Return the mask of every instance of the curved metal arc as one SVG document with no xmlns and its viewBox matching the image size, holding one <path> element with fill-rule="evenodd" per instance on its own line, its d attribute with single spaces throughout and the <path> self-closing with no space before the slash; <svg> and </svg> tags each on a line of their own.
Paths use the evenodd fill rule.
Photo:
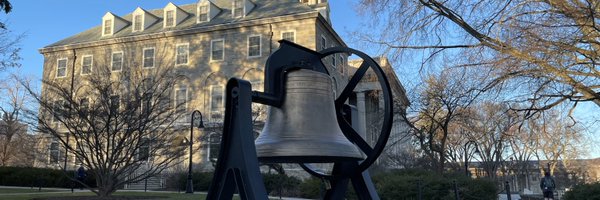
<svg viewBox="0 0 600 200">
<path fill-rule="evenodd" d="M 333 48 L 326 49 L 320 52 L 322 58 L 335 53 L 350 53 L 355 54 L 362 58 L 363 62 L 344 89 L 342 93 L 335 102 L 338 120 L 338 123 L 342 129 L 346 137 L 353 142 L 367 155 L 366 159 L 359 163 L 358 167 L 352 169 L 350 173 L 346 174 L 334 175 L 336 174 L 329 175 L 317 172 L 304 164 L 300 164 L 303 169 L 314 176 L 329 179 L 337 179 L 352 176 L 350 175 L 361 173 L 366 170 L 369 166 L 373 164 L 383 151 L 390 135 L 393 119 L 392 106 L 393 106 L 391 89 L 383 70 L 372 58 L 362 52 L 354 49 L 343 47 L 335 47 Z M 384 119 L 380 135 L 377 142 L 373 148 L 343 119 L 341 107 L 358 84 L 370 66 L 372 67 L 378 78 L 378 81 L 382 87 L 382 90 L 385 104 L 384 107 Z M 340 163 L 336 163 L 338 166 Z"/>
</svg>

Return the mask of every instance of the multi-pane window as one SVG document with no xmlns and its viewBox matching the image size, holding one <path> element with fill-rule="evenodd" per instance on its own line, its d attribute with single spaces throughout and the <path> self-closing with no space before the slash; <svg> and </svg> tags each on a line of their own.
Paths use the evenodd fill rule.
<svg viewBox="0 0 600 200">
<path fill-rule="evenodd" d="M 187 91 L 186 87 L 180 87 L 175 90 L 175 104 L 177 112 L 178 112 L 182 113 L 186 111 L 187 105 Z"/>
<path fill-rule="evenodd" d="M 257 57 L 261 55 L 261 37 L 259 36 L 251 36 L 249 37 L 248 38 L 248 57 Z"/>
<path fill-rule="evenodd" d="M 82 114 L 82 115 L 87 117 L 89 108 L 89 98 L 81 98 L 80 101 L 79 107 L 80 111 Z"/>
<path fill-rule="evenodd" d="M 120 96 L 118 95 L 114 95 L 110 96 L 110 109 L 112 113 L 116 113 L 120 107 Z"/>
<path fill-rule="evenodd" d="M 283 32 L 281 36 L 282 38 L 282 40 L 286 40 L 291 42 L 295 42 L 295 32 L 291 31 L 287 32 Z"/>
<path fill-rule="evenodd" d="M 67 72 L 67 59 L 65 58 L 63 59 L 58 59 L 57 64 L 57 72 L 56 77 L 65 77 Z"/>
<path fill-rule="evenodd" d="M 93 57 L 90 55 L 86 55 L 88 56 L 83 56 L 82 63 L 81 74 L 84 75 L 90 74 L 92 69 Z"/>
<path fill-rule="evenodd" d="M 203 5 L 198 7 L 198 21 L 201 22 L 207 22 L 208 20 L 208 5 Z"/>
<path fill-rule="evenodd" d="M 211 104 L 210 111 L 211 109 L 211 114 L 210 116 L 213 120 L 222 118 L 221 112 L 222 112 L 224 105 L 223 107 L 224 94 L 224 90 L 223 86 L 219 85 L 214 85 L 212 86 L 211 87 Z"/>
<path fill-rule="evenodd" d="M 75 150 L 84 156 L 88 156 L 89 154 L 89 145 L 87 145 L 87 143 L 83 141 L 78 141 L 76 147 L 77 149 Z M 77 164 L 83 164 L 85 159 L 82 156 L 76 155 L 76 160 Z"/>
<path fill-rule="evenodd" d="M 244 1 L 242 0 L 234 0 L 233 3 L 233 10 L 232 8 L 233 13 L 233 17 L 243 17 L 244 15 Z"/>
<path fill-rule="evenodd" d="M 337 67 L 336 56 L 334 53 L 331 57 L 330 55 L 331 59 L 331 63 L 334 68 Z"/>
<path fill-rule="evenodd" d="M 64 102 L 59 100 L 57 101 L 55 101 L 52 106 L 52 111 L 50 112 L 52 115 L 52 122 L 57 123 L 62 117 L 63 113 L 65 109 L 64 106 Z"/>
<path fill-rule="evenodd" d="M 108 20 L 104 20 L 104 35 L 108 35 L 112 34 L 112 20 L 110 19 L 106 19 Z"/>
<path fill-rule="evenodd" d="M 170 27 L 174 26 L 175 23 L 174 12 L 173 10 L 168 10 L 167 12 L 166 10 L 165 23 L 165 27 Z"/>
<path fill-rule="evenodd" d="M 339 68 L 341 73 L 343 74 L 344 72 L 345 63 L 343 55 L 339 55 L 340 68 L 339 66 Z"/>
<path fill-rule="evenodd" d="M 176 64 L 186 64 L 188 63 L 189 49 L 189 45 L 187 44 L 180 44 L 176 46 Z"/>
<path fill-rule="evenodd" d="M 141 111 L 144 116 L 149 116 L 151 112 L 152 108 L 152 101 L 153 93 L 151 92 L 147 92 L 143 94 L 141 101 Z"/>
<path fill-rule="evenodd" d="M 212 40 L 211 43 L 211 60 L 214 61 L 218 61 L 223 60 L 224 56 L 224 40 L 222 39 L 218 39 L 216 40 Z"/>
<path fill-rule="evenodd" d="M 136 31 L 141 31 L 142 29 L 143 22 L 142 19 L 142 15 L 140 14 L 136 14 L 138 15 L 134 15 L 133 22 L 134 24 L 133 29 L 134 33 Z"/>
<path fill-rule="evenodd" d="M 208 160 L 212 162 L 215 162 L 218 158 L 220 149 L 221 137 L 219 134 L 215 133 L 211 133 L 209 137 L 208 154 Z"/>
<path fill-rule="evenodd" d="M 146 68 L 150 68 L 154 67 L 154 59 L 155 49 L 153 48 L 145 48 L 143 51 L 143 67 Z"/>
<path fill-rule="evenodd" d="M 55 140 L 53 140 L 50 145 L 49 149 L 50 157 L 50 163 L 57 163 L 59 162 L 60 154 L 59 142 Z"/>
<path fill-rule="evenodd" d="M 139 146 L 137 156 L 137 160 L 140 161 L 148 161 L 148 160 L 150 156 L 150 140 L 147 138 L 142 138 L 139 144 Z"/>
<path fill-rule="evenodd" d="M 327 44 L 326 38 L 323 36 L 321 36 L 321 40 L 320 49 L 321 50 L 325 49 Z"/>
<path fill-rule="evenodd" d="M 120 71 L 122 70 L 123 62 L 123 52 L 115 52 L 111 54 L 113 55 L 112 56 L 111 61 L 112 59 L 111 66 L 111 70 L 114 71 Z"/>
</svg>

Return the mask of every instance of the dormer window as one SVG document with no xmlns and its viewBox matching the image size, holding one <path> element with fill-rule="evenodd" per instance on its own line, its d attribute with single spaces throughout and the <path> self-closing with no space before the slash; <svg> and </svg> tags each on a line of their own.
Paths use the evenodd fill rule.
<svg viewBox="0 0 600 200">
<path fill-rule="evenodd" d="M 189 15 L 187 12 L 178 7 L 172 3 L 168 3 L 163 10 L 163 17 L 164 21 L 163 26 L 165 28 L 170 27 L 174 27 L 176 26 L 185 20 Z"/>
<path fill-rule="evenodd" d="M 242 0 L 234 0 L 233 3 L 232 13 L 234 18 L 244 17 L 244 1 Z"/>
<path fill-rule="evenodd" d="M 104 20 L 104 26 L 103 24 L 104 29 L 103 34 L 106 35 L 112 35 L 112 20 L 110 19 L 106 19 L 108 20 Z"/>
<path fill-rule="evenodd" d="M 174 25 L 175 19 L 174 15 L 174 11 L 172 10 L 168 10 L 170 11 L 166 11 L 165 18 L 165 27 L 173 27 Z"/>
<path fill-rule="evenodd" d="M 159 18 L 143 9 L 139 7 L 134 10 L 134 11 L 132 15 L 132 24 L 133 22 L 132 32 L 139 32 L 143 31 L 158 21 Z"/>
<path fill-rule="evenodd" d="M 107 12 L 102 18 L 102 31 L 101 29 L 102 36 L 110 36 L 116 33 L 117 33 L 124 28 L 129 25 L 129 21 L 123 19 L 109 12 Z"/>
<path fill-rule="evenodd" d="M 250 11 L 256 6 L 254 3 L 249 0 L 233 0 L 232 3 L 232 17 L 235 18 L 239 18 L 247 16 Z"/>
<path fill-rule="evenodd" d="M 202 5 L 198 7 L 198 22 L 207 22 L 208 20 L 208 13 L 209 15 L 208 9 L 209 5 Z"/>
<path fill-rule="evenodd" d="M 134 14 L 133 21 L 133 25 L 134 23 L 133 30 L 134 32 L 141 31 L 142 31 L 143 22 L 142 15 L 140 14 L 136 14 L 135 16 Z"/>
<path fill-rule="evenodd" d="M 197 23 L 209 22 L 221 12 L 221 9 L 212 2 L 209 0 L 201 0 L 197 3 L 196 12 L 197 15 L 196 22 Z"/>
</svg>

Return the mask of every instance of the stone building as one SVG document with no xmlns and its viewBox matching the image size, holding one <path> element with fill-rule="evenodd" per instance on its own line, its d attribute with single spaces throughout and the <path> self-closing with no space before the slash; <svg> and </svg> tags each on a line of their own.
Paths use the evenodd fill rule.
<svg viewBox="0 0 600 200">
<path fill-rule="evenodd" d="M 44 57 L 43 81 L 78 82 L 81 77 L 94 75 L 99 68 L 107 68 L 114 74 L 123 73 L 131 69 L 154 70 L 167 66 L 174 67 L 179 74 L 185 77 L 174 88 L 173 102 L 184 103 L 187 113 L 198 110 L 204 115 L 206 128 L 197 130 L 197 134 L 208 138 L 206 142 L 193 144 L 202 151 L 193 155 L 193 162 L 202 168 L 209 169 L 218 147 L 218 134 L 221 129 L 224 107 L 224 90 L 226 82 L 229 78 L 236 77 L 249 80 L 254 90 L 262 90 L 264 65 L 269 55 L 279 47 L 278 40 L 288 40 L 314 50 L 347 45 L 333 29 L 329 17 L 329 5 L 327 0 L 201 0 L 194 3 L 183 5 L 167 4 L 164 8 L 148 10 L 138 7 L 129 14 L 118 16 L 110 12 L 99 18 L 99 25 L 44 47 L 39 50 Z M 338 90 L 342 89 L 350 75 L 348 69 L 348 55 L 338 54 L 323 59 L 334 80 L 334 85 Z M 48 156 L 35 165 L 41 167 L 55 167 L 61 164 L 61 147 L 48 137 L 45 148 Z M 67 156 L 67 168 L 74 168 L 77 164 L 74 157 Z M 189 126 L 189 118 L 183 118 L 180 126 Z"/>
</svg>

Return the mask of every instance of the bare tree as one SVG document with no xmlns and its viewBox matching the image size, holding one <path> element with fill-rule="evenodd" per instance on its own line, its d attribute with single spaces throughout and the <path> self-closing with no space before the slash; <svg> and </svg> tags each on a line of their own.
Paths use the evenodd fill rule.
<svg viewBox="0 0 600 200">
<path fill-rule="evenodd" d="M 152 69 L 139 69 L 131 68 L 116 74 L 107 66 L 98 66 L 93 76 L 80 76 L 76 81 L 52 80 L 43 80 L 43 89 L 41 94 L 29 85 L 24 83 L 25 87 L 39 106 L 39 110 L 27 110 L 26 114 L 34 124 L 36 131 L 42 134 L 47 134 L 64 147 L 67 153 L 75 156 L 79 163 L 83 164 L 95 178 L 98 188 L 89 188 L 99 196 L 109 196 L 124 184 L 136 182 L 158 174 L 181 161 L 180 157 L 184 155 L 185 147 L 180 145 L 181 141 L 175 141 L 179 128 L 187 128 L 176 124 L 183 114 L 187 115 L 181 104 L 172 106 L 171 98 L 172 90 L 179 76 L 172 68 L 164 66 Z"/>
<path fill-rule="evenodd" d="M 27 109 L 28 95 L 22 86 L 18 84 L 19 83 L 13 80 L 4 82 L 1 86 L 3 97 L 0 97 L 3 101 L 0 107 L 0 112 L 1 116 L 0 123 L 0 166 L 33 166 L 33 164 L 35 153 L 30 147 L 35 146 L 35 139 L 33 135 L 28 134 L 28 127 L 21 119 L 22 110 Z"/>
<path fill-rule="evenodd" d="M 550 169 L 550 173 L 553 174 L 557 166 L 563 162 L 562 164 L 567 165 L 569 161 L 577 158 L 586 152 L 580 145 L 585 144 L 584 139 L 583 132 L 580 127 L 569 120 L 565 120 L 565 118 L 569 118 L 562 112 L 553 110 L 546 112 L 540 113 L 538 118 L 532 123 L 535 132 L 534 143 L 536 147 L 535 157 L 539 160 L 544 160 L 548 161 Z M 540 171 L 546 171 L 545 166 L 541 166 Z"/>
<path fill-rule="evenodd" d="M 466 77 L 470 77 L 466 71 L 459 68 L 455 69 L 444 71 L 437 76 L 431 76 L 426 79 L 424 84 L 420 90 L 420 96 L 417 103 L 416 101 L 411 108 L 415 110 L 405 118 L 407 122 L 425 155 L 431 160 L 434 167 L 438 173 L 442 173 L 445 168 L 445 164 L 447 160 L 448 140 L 451 133 L 451 126 L 466 114 L 465 111 L 474 101 L 481 92 L 474 89 L 473 85 L 477 85 L 478 79 L 467 80 Z"/>
<path fill-rule="evenodd" d="M 505 86 L 512 83 L 511 97 L 515 100 L 530 103 L 524 110 L 545 110 L 565 102 L 572 102 L 574 107 L 579 102 L 591 101 L 600 107 L 600 72 L 597 60 L 600 54 L 600 27 L 597 23 L 600 19 L 600 2 L 585 0 L 560 0 L 538 1 L 529 0 L 489 1 L 472 0 L 462 1 L 417 0 L 399 1 L 374 0 L 360 0 L 363 10 L 375 14 L 375 23 L 369 23 L 381 30 L 375 35 L 362 35 L 365 41 L 381 44 L 394 53 L 414 53 L 407 49 L 425 51 L 425 64 L 434 61 L 433 57 L 453 55 L 469 55 L 470 60 L 458 59 L 453 62 L 454 65 L 493 69 L 496 77 L 487 86 Z"/>
<path fill-rule="evenodd" d="M 509 160 L 510 154 L 507 150 L 510 148 L 509 143 L 517 132 L 520 118 L 515 112 L 511 111 L 507 105 L 500 103 L 495 103 L 486 101 L 479 104 L 473 108 L 471 125 L 469 130 L 470 136 L 477 144 L 480 152 L 479 156 L 481 160 L 481 164 L 488 177 L 492 178 L 496 178 L 497 172 L 505 161 Z"/>
<path fill-rule="evenodd" d="M 10 30 L 6 28 L 5 22 L 0 24 L 0 72 L 4 71 L 9 68 L 19 67 L 21 66 L 20 61 L 22 59 L 19 54 L 21 49 L 19 45 L 20 42 L 25 35 L 20 34 L 16 35 Z M 1 9 L 2 2 L 0 2 L 0 7 Z"/>
</svg>

